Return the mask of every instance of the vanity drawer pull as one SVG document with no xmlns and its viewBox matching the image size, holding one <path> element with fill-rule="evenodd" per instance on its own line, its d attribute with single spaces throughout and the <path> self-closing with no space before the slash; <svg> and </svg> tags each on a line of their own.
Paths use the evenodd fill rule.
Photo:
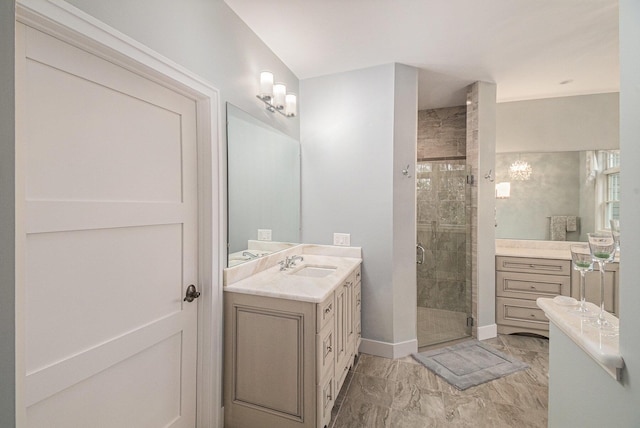
<svg viewBox="0 0 640 428">
<path fill-rule="evenodd" d="M 332 304 L 330 304 L 325 308 L 324 313 L 326 314 L 330 313 L 332 310 Z"/>
<path fill-rule="evenodd" d="M 327 353 L 331 353 L 332 352 L 332 348 L 331 346 L 327 346 Z"/>
</svg>

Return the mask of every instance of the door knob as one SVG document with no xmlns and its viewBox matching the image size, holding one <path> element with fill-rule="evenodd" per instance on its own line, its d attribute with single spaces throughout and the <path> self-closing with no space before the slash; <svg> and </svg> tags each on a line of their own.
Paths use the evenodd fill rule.
<svg viewBox="0 0 640 428">
<path fill-rule="evenodd" d="M 196 290 L 195 286 L 192 284 L 187 287 L 185 298 L 184 297 L 183 301 L 190 302 L 199 297 L 201 293 Z"/>
</svg>

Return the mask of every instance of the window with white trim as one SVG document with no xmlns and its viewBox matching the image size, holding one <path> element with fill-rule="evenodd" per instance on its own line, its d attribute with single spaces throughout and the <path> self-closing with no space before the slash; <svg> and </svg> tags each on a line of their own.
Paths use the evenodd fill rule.
<svg viewBox="0 0 640 428">
<path fill-rule="evenodd" d="M 602 169 L 598 179 L 598 196 L 597 205 L 599 212 L 599 227 L 601 230 L 606 229 L 610 229 L 610 220 L 615 219 L 619 219 L 620 195 L 620 154 L 619 150 L 599 151 L 599 160 L 602 166 Z"/>
</svg>

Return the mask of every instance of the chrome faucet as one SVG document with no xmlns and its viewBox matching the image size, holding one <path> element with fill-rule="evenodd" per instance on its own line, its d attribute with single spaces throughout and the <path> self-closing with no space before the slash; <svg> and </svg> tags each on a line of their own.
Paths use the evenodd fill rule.
<svg viewBox="0 0 640 428">
<path fill-rule="evenodd" d="M 283 271 L 287 269 L 295 266 L 296 261 L 303 261 L 303 257 L 301 256 L 296 255 L 289 257 L 285 257 L 285 259 L 279 262 L 280 266 L 281 266 L 280 270 Z"/>
<path fill-rule="evenodd" d="M 259 258 L 258 257 L 258 256 L 250 252 L 246 251 L 244 251 L 243 253 L 242 251 L 242 256 L 245 257 L 249 257 L 249 259 Z"/>
</svg>

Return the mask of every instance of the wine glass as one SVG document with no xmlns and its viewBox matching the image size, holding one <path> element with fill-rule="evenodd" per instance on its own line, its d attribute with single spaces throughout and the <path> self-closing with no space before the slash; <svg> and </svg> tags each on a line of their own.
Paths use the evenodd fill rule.
<svg viewBox="0 0 640 428">
<path fill-rule="evenodd" d="M 616 246 L 612 233 L 597 232 L 588 234 L 589 245 L 593 261 L 598 263 L 600 271 L 600 312 L 597 318 L 594 322 L 597 327 L 606 332 L 617 334 L 618 327 L 611 323 L 605 319 L 604 300 L 605 274 L 605 264 L 613 261 L 615 256 Z"/>
<path fill-rule="evenodd" d="M 620 251 L 620 224 L 618 219 L 611 219 L 610 222 L 611 230 L 612 234 L 616 247 L 616 251 L 619 255 Z"/>
<path fill-rule="evenodd" d="M 593 311 L 588 309 L 585 303 L 585 273 L 593 271 L 593 259 L 588 245 L 582 244 L 572 244 L 570 248 L 574 270 L 580 271 L 580 306 L 575 310 L 576 314 L 586 317 L 596 317 Z"/>
</svg>

